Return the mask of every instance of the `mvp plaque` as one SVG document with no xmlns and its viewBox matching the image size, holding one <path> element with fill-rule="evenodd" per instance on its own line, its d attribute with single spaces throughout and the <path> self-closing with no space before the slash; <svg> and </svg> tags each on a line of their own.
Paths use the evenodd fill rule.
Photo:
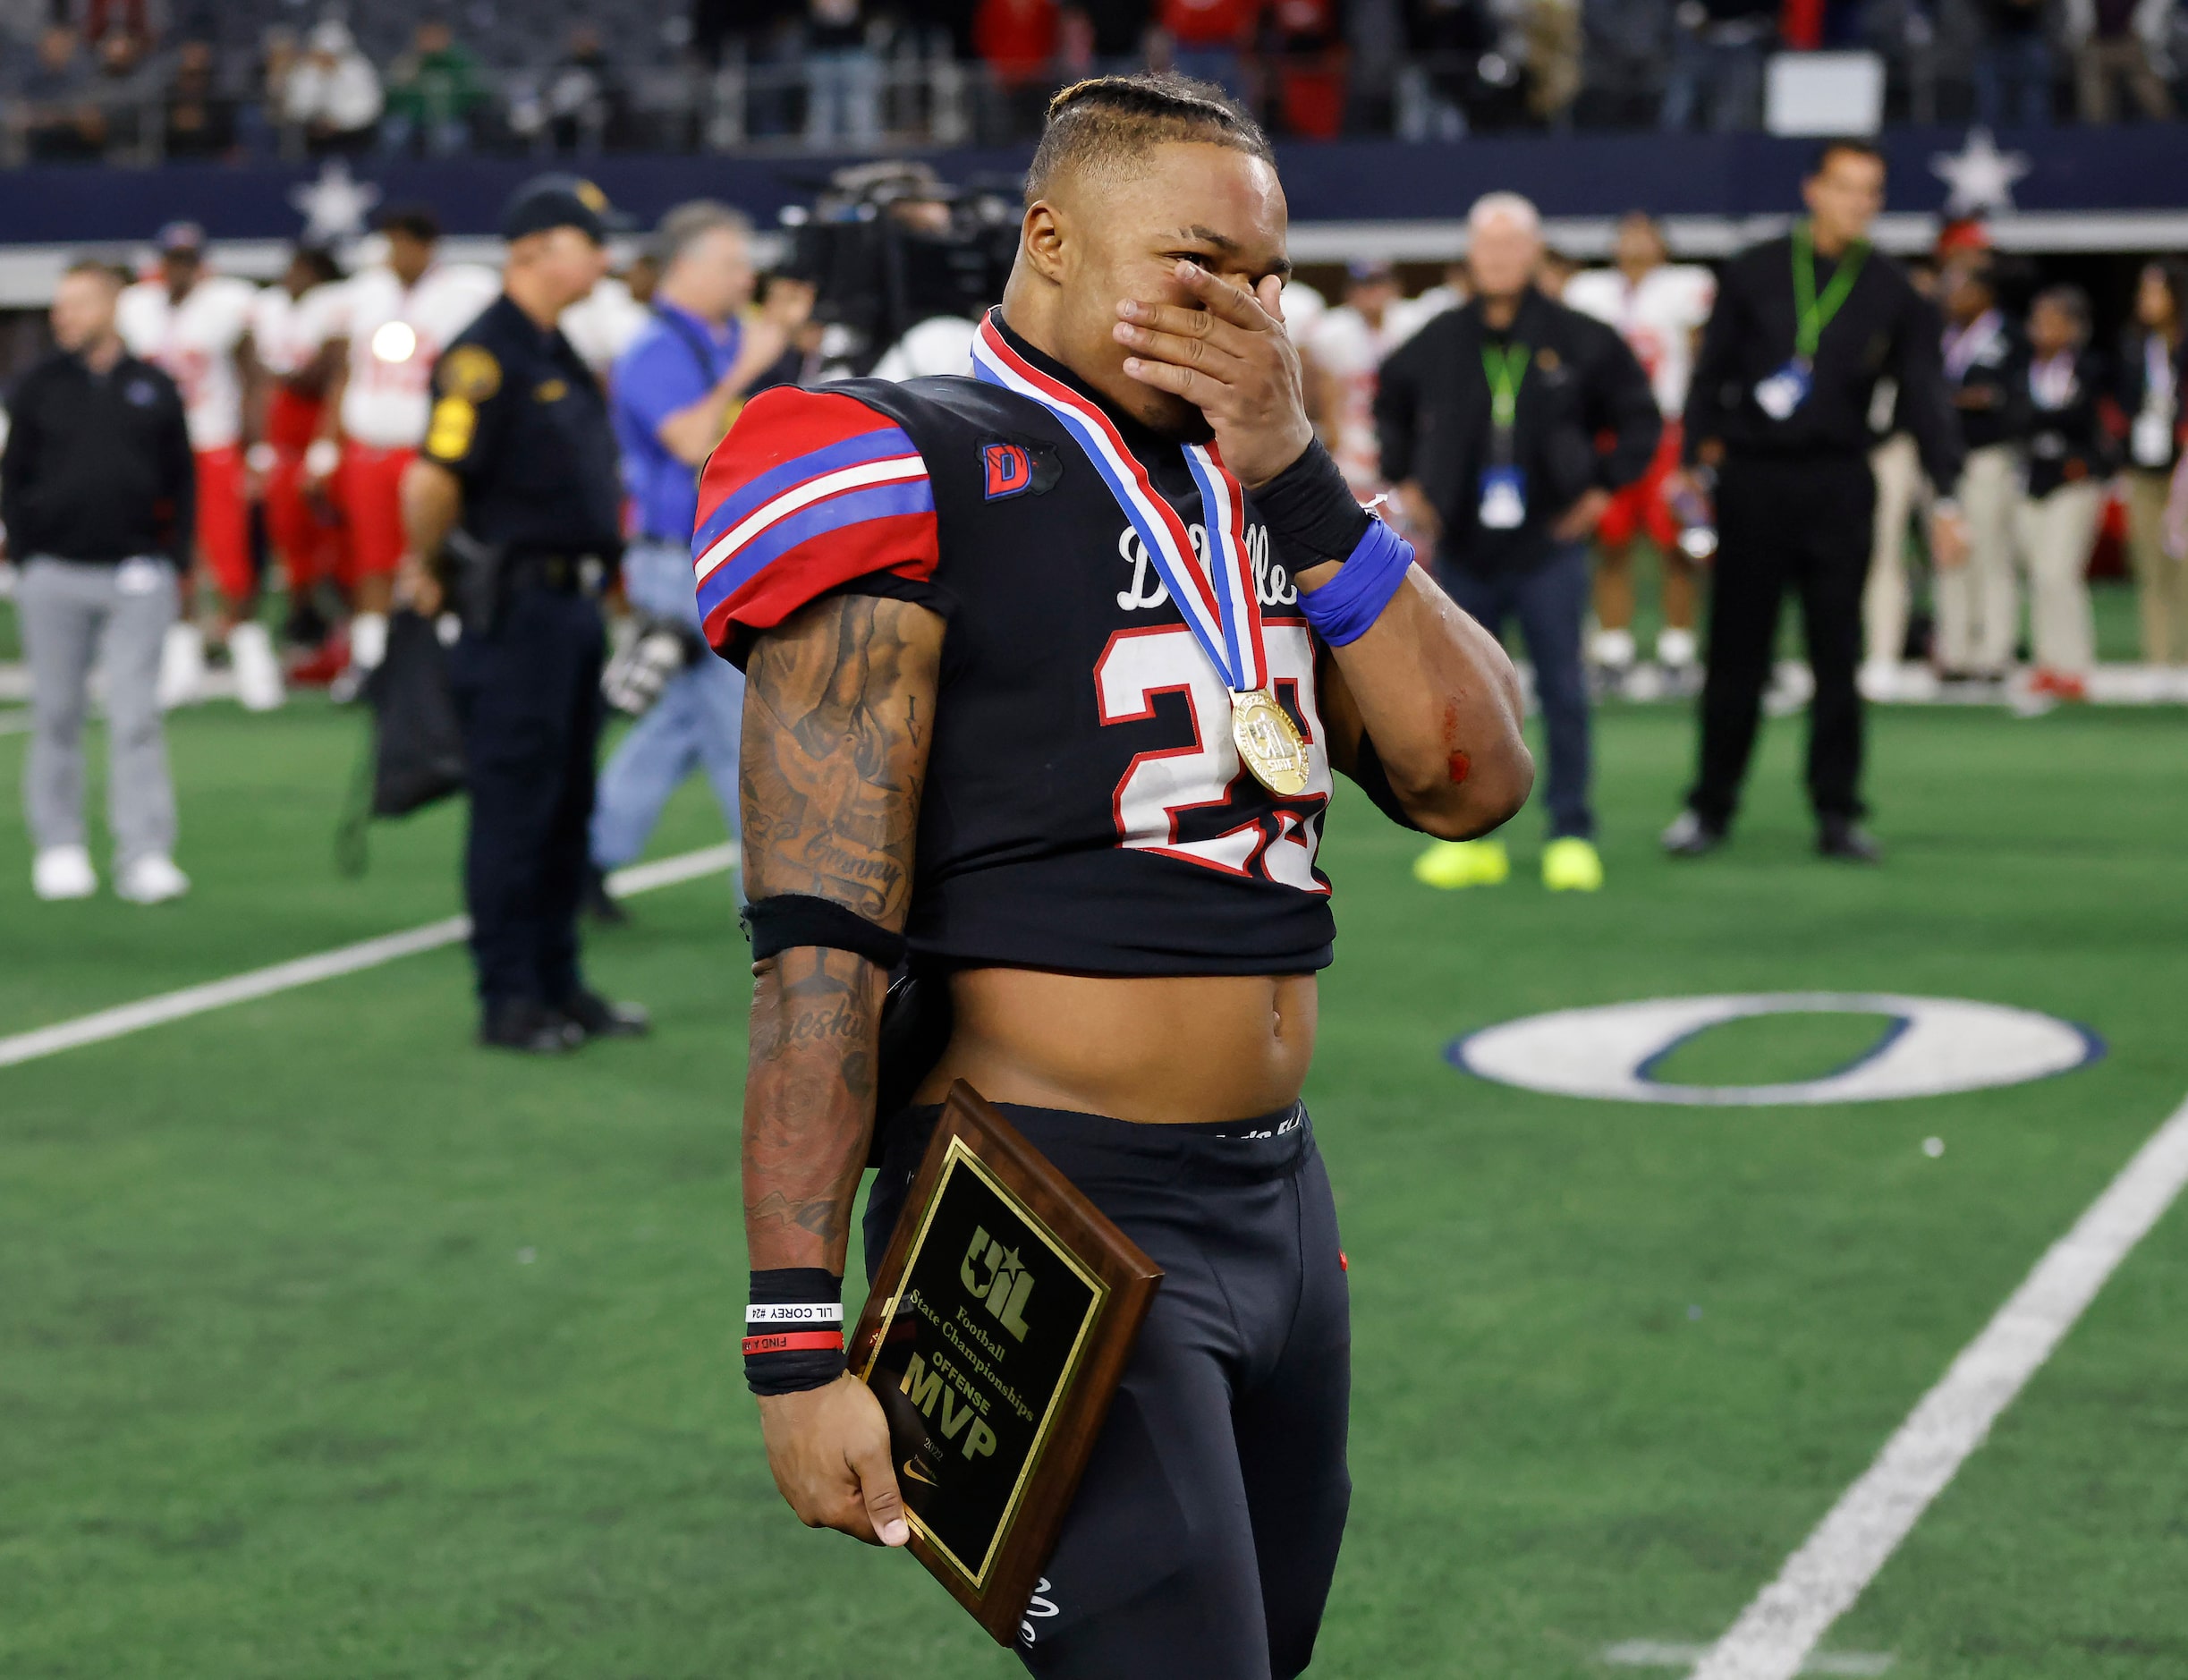
<svg viewBox="0 0 2188 1680">
<path fill-rule="evenodd" d="M 1162 1274 L 1159 1269 L 1013 1128 L 962 1080 L 953 1086 L 848 1349 L 851 1369 L 873 1388 L 888 1418 L 895 1464 L 912 1534 L 909 1548 L 1000 1644 L 1012 1644 Z"/>
</svg>

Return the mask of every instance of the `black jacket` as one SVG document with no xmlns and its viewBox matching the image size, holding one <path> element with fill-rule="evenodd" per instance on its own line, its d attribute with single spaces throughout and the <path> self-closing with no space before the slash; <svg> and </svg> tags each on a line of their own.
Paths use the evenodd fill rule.
<svg viewBox="0 0 2188 1680">
<path fill-rule="evenodd" d="M 1587 489 L 1620 489 L 1645 474 L 1660 440 L 1662 422 L 1647 375 L 1615 328 L 1529 290 L 1507 333 L 1487 329 L 1479 300 L 1433 318 L 1383 362 L 1375 407 L 1384 477 L 1394 483 L 1416 479 L 1442 519 L 1442 556 L 1454 564 L 1482 570 L 1536 564 L 1551 550 L 1550 527 Z M 1513 530 L 1486 530 L 1480 525 L 1480 475 L 1489 454 L 1492 395 L 1482 352 L 1512 344 L 1525 344 L 1532 352 L 1517 394 L 1513 462 L 1524 474 L 1526 520 Z"/>
<path fill-rule="evenodd" d="M 2126 445 L 2126 463 L 2148 471 L 2168 471 L 2180 460 L 2183 429 L 2188 426 L 2188 341 L 2174 348 L 2170 357 L 2173 365 L 2175 398 L 2169 455 L 2164 462 L 2139 461 L 2133 453 L 2133 428 L 2145 405 L 2149 386 L 2147 339 L 2151 335 L 2132 327 L 2123 337 L 2113 392 L 2117 410 L 2107 410 L 2107 419 L 2116 436 Z"/>
<path fill-rule="evenodd" d="M 2002 311 L 1991 311 L 1989 319 L 1973 324 L 1971 339 L 1958 346 L 1960 367 L 1955 369 L 1954 329 L 1946 328 L 1944 364 L 1947 384 L 1967 450 L 2012 444 L 2020 429 L 2022 398 L 2025 391 L 2025 346 Z"/>
<path fill-rule="evenodd" d="M 1685 416 L 1683 448 L 1691 463 L 1711 441 L 1722 444 L 1728 456 L 1790 459 L 1864 456 L 1871 445 L 1868 417 L 1878 380 L 1895 377 L 1899 387 L 1898 422 L 1914 436 L 1932 484 L 1948 491 L 1958 480 L 1964 454 L 1960 426 L 1947 395 L 1940 351 L 1941 324 L 1937 310 L 1918 294 L 1896 264 L 1872 250 L 1843 304 L 1821 333 L 1807 398 L 1785 420 L 1772 419 L 1756 401 L 1755 387 L 1786 367 L 1795 354 L 1796 318 L 1791 238 L 1785 235 L 1753 247 L 1726 267 L 1694 371 Z M 1819 293 L 1826 290 L 1837 265 L 1819 256 L 1815 274 Z"/>
<path fill-rule="evenodd" d="M 2112 440 L 2099 420 L 2099 402 L 2107 390 L 2106 369 L 2100 361 L 2086 352 L 2075 356 L 2072 380 L 2053 405 L 2045 405 L 2032 361 L 2024 356 L 2020 364 L 2028 493 L 2040 498 L 2065 485 L 2108 475 L 2115 464 Z"/>
<path fill-rule="evenodd" d="M 195 471 L 181 397 L 167 373 L 125 353 L 108 374 L 98 376 L 79 357 L 57 350 L 35 365 L 20 381 L 9 403 L 10 432 L 0 466 L 0 518 L 4 518 L 10 551 L 20 560 L 40 555 L 77 561 L 115 563 L 139 556 L 165 555 L 182 567 L 190 563 L 195 510 Z"/>
</svg>

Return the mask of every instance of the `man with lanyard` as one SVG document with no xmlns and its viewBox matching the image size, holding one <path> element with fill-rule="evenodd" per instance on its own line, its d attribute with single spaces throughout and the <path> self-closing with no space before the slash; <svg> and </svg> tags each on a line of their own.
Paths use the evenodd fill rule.
<svg viewBox="0 0 2188 1680">
<path fill-rule="evenodd" d="M 1543 251 L 1538 214 L 1526 199 L 1503 192 L 1480 199 L 1470 213 L 1470 260 L 1477 293 L 1464 306 L 1436 317 L 1384 364 L 1376 409 L 1383 471 L 1396 487 L 1411 530 L 1435 537 L 1441 575 L 1456 602 L 1496 633 L 1515 617 L 1524 632 L 1548 737 L 1548 838 L 1540 870 L 1551 890 L 1597 891 L 1604 879 L 1590 799 L 1590 733 L 1582 643 L 1590 584 L 1586 542 L 1616 491 L 1643 477 L 1658 447 L 1662 420 L 1646 372 L 1613 327 L 1545 297 L 1532 281 Z M 1415 861 L 1415 878 L 1441 889 L 1500 883 L 1511 867 L 1501 839 L 1435 843 Z"/>
<path fill-rule="evenodd" d="M 1684 811 L 1663 834 L 1665 848 L 1678 857 L 1707 854 L 1726 839 L 1759 726 L 1762 692 L 1773 666 L 1782 598 L 1788 586 L 1798 591 L 1813 683 L 1807 779 L 1823 856 L 1873 863 L 1882 854 L 1861 824 L 1861 700 L 1855 683 L 1861 646 L 1861 604 L 1874 539 L 1868 417 L 1878 378 L 1896 377 L 1904 420 L 1917 441 L 1929 478 L 1947 496 L 1959 479 L 1964 450 L 1942 369 L 1939 319 L 1893 262 L 1871 250 L 1868 232 L 1882 205 L 1887 165 L 1867 142 L 1838 140 L 1824 144 L 1802 188 L 1810 216 L 1786 235 L 1751 248 L 1726 268 L 1694 374 L 1685 420 L 1685 454 L 1695 493 L 1715 492 L 1719 547 L 1713 571 L 1699 770 Z M 1941 496 L 1933 516 L 1933 556 L 1948 569 L 1964 556 L 1965 532 L 1957 505 Z"/>
<path fill-rule="evenodd" d="M 698 500 L 697 474 L 751 390 L 778 361 L 812 301 L 809 287 L 776 287 L 767 315 L 740 320 L 752 296 L 754 276 L 746 220 L 723 205 L 696 200 L 665 216 L 656 237 L 662 270 L 648 324 L 617 361 L 611 379 L 612 413 L 639 531 L 622 560 L 624 593 L 639 615 L 645 648 L 689 649 L 663 662 L 674 668 L 603 771 L 590 828 L 588 908 L 600 919 L 618 922 L 627 915 L 604 891 L 603 877 L 640 856 L 670 794 L 693 769 L 704 769 L 734 841 L 739 833 L 737 750 L 744 682 L 736 668 L 709 656 L 700 638 L 688 552 Z"/>
<path fill-rule="evenodd" d="M 899 960 L 947 993 L 955 1025 L 909 1107 L 881 1116 L 881 1165 L 866 1212 L 864 1252 L 878 1264 L 953 1078 L 968 1079 L 1166 1271 L 1017 1643 L 1022 1660 L 1047 1680 L 1289 1680 L 1310 1661 L 1348 1508 L 1349 1309 L 1331 1190 L 1300 1100 L 1335 924 L 1315 851 L 1337 769 L 1400 822 L 1449 838 L 1484 832 L 1515 811 L 1531 780 L 1510 662 L 1358 505 L 1314 435 L 1280 303 L 1287 215 L 1267 138 L 1219 89 L 1166 74 L 1087 81 L 1058 94 L 1030 170 L 1014 272 L 975 343 L 976 376 L 773 390 L 752 401 L 704 471 L 693 567 L 709 640 L 745 665 L 746 877 L 755 965 L 742 1182 L 752 1275 L 745 1360 L 777 1486 L 803 1521 L 895 1547 L 911 1538 L 880 1403 L 845 1367 L 837 1328 L 852 1209 L 875 1127 L 879 1008 Z M 1165 591 L 1125 590 L 1136 538 Z"/>
<path fill-rule="evenodd" d="M 462 634 L 450 654 L 450 675 L 465 750 L 471 804 L 464 878 L 484 1045 L 538 1054 L 562 1052 L 596 1036 L 635 1036 L 648 1027 L 643 1010 L 611 1004 L 586 988 L 579 972 L 577 931 L 602 703 L 599 684 L 604 638 L 595 593 L 621 547 L 615 448 L 605 401 L 589 369 L 555 326 L 563 311 L 587 293 L 606 270 L 606 199 L 590 182 L 549 174 L 522 187 L 505 210 L 501 231 L 509 246 L 501 295 L 451 342 L 432 372 L 433 401 L 421 449 L 400 485 L 407 547 L 398 566 L 396 597 L 431 618 L 448 602 L 462 611 Z"/>
</svg>

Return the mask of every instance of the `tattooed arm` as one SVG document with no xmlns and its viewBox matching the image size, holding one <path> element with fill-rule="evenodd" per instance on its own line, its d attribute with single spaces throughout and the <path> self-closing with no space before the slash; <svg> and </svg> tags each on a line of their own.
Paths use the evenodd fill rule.
<svg viewBox="0 0 2188 1680">
<path fill-rule="evenodd" d="M 748 665 L 741 763 L 745 885 L 751 899 L 791 892 L 824 897 L 897 931 L 907 919 L 918 811 L 930 740 L 944 621 L 913 603 L 841 596 L 815 603 L 759 640 Z M 878 1025 L 888 976 L 853 952 L 801 946 L 756 964 L 742 1150 L 745 1226 L 752 1268 L 845 1268 L 850 1213 L 873 1127 Z M 776 1484 L 802 1521 L 894 1545 L 907 1540 L 882 1412 L 868 1389 L 849 1375 L 819 1390 L 759 1399 L 764 1433 Z"/>
</svg>

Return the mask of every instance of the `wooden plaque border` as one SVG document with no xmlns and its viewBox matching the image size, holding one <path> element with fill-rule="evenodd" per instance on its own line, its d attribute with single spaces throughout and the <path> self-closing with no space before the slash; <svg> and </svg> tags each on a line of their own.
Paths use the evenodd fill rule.
<svg viewBox="0 0 2188 1680">
<path fill-rule="evenodd" d="M 954 1082 L 848 1347 L 850 1369 L 869 1381 L 885 1328 L 892 1319 L 954 1144 L 975 1158 L 984 1176 L 1035 1217 L 1105 1288 L 1059 1396 L 1047 1432 L 1019 1489 L 983 1584 L 972 1583 L 907 1509 L 912 1537 L 907 1548 L 1002 1646 L 1015 1644 L 1022 1619 L 1163 1274 L 1160 1269 L 1014 1128 L 1004 1116 L 963 1080 Z"/>
</svg>

